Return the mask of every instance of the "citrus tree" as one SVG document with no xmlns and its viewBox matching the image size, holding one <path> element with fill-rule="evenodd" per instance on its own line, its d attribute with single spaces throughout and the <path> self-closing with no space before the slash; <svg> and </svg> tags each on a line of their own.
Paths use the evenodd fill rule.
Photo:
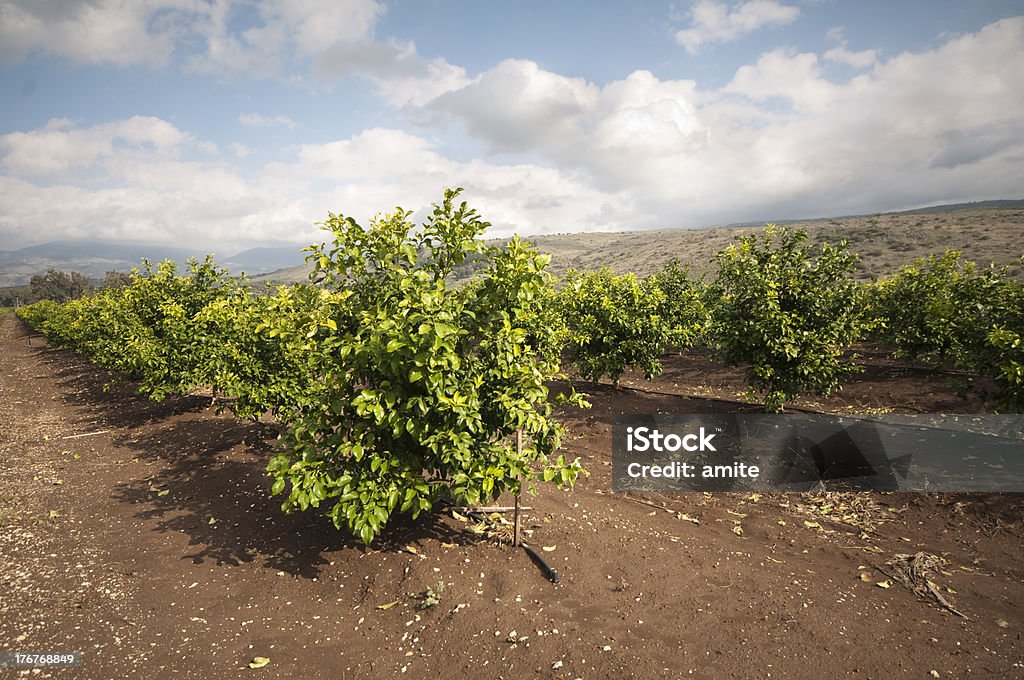
<svg viewBox="0 0 1024 680">
<path fill-rule="evenodd" d="M 857 368 L 843 357 L 843 350 L 859 339 L 866 329 L 863 288 L 852 277 L 857 260 L 844 241 L 835 246 L 824 244 L 814 254 L 805 231 L 766 226 L 762 234 L 745 236 L 715 255 L 719 269 L 710 291 L 713 302 L 711 328 L 719 355 L 730 365 L 749 364 L 748 381 L 751 389 L 763 392 L 766 411 L 781 411 L 784 403 L 805 392 L 826 394 L 840 387 L 842 379 Z"/>
<path fill-rule="evenodd" d="M 318 398 L 287 412 L 281 452 L 269 462 L 273 493 L 285 493 L 284 510 L 321 508 L 335 523 L 369 544 L 396 511 L 415 516 L 446 498 L 458 504 L 474 504 L 540 479 L 571 486 L 581 470 L 579 463 L 555 455 L 563 429 L 551 417 L 554 402 L 544 382 L 558 375 L 558 353 L 544 319 L 548 319 L 551 281 L 545 270 L 549 260 L 517 238 L 501 249 L 487 246 L 480 238 L 489 225 L 464 203 L 456 203 L 460 190 L 448 190 L 424 224 L 416 229 L 403 209 L 374 219 L 366 229 L 349 217 L 331 214 L 324 225 L 334 242 L 310 247 L 314 284 L 322 289 L 315 310 L 302 327 L 289 330 L 306 348 Z M 470 256 L 485 263 L 473 283 L 450 286 L 452 271 Z M 511 438 L 518 428 L 524 432 L 525 445 L 520 453 Z"/>
<path fill-rule="evenodd" d="M 892 277 L 873 284 L 870 295 L 872 312 L 877 317 L 876 336 L 894 348 L 897 355 L 932 361 L 937 365 L 950 364 L 990 378 L 998 385 L 999 392 L 993 396 L 998 406 L 1019 410 L 1024 404 L 1022 393 L 1022 361 L 1021 334 L 1024 327 L 1024 286 L 1019 282 L 1007 278 L 1005 269 L 992 267 L 980 269 L 973 262 L 965 260 L 959 251 L 951 250 L 943 254 L 921 258 L 904 267 Z"/>
<path fill-rule="evenodd" d="M 322 383 L 313 372 L 316 362 L 310 355 L 309 330 L 318 328 L 318 312 L 324 291 L 310 286 L 294 285 L 279 287 L 271 293 L 260 295 L 243 286 L 235 287 L 226 295 L 213 299 L 195 314 L 191 322 L 191 333 L 183 350 L 188 355 L 187 364 L 192 367 L 191 382 L 198 386 L 210 386 L 214 391 L 215 397 L 239 416 L 257 419 L 267 411 L 281 419 L 319 397 Z"/>
<path fill-rule="evenodd" d="M 996 327 L 989 334 L 990 352 L 996 356 L 989 366 L 990 373 L 1002 390 L 996 399 L 999 403 L 1016 412 L 1020 412 L 1024 407 L 1024 334 L 1018 330 L 1014 331 L 1004 327 Z"/>
<path fill-rule="evenodd" d="M 972 356 L 986 345 L 988 333 L 999 320 L 1003 289 L 1006 284 L 1004 271 L 992 268 L 980 271 L 973 262 L 964 260 L 960 251 L 950 250 L 941 255 L 933 255 L 915 260 L 891 277 L 878 282 L 871 287 L 870 301 L 873 315 L 877 318 L 876 337 L 896 349 L 896 354 L 914 359 L 929 359 L 939 364 L 948 362 L 962 366 L 973 364 Z"/>
<path fill-rule="evenodd" d="M 985 320 L 990 322 L 984 337 L 984 343 L 974 347 L 970 355 L 969 367 L 993 379 L 999 388 L 994 400 L 999 407 L 1018 412 L 1024 409 L 1024 283 L 1006 279 L 998 288 L 991 303 L 996 310 Z"/>
<path fill-rule="evenodd" d="M 209 257 L 203 263 L 190 259 L 185 275 L 179 275 L 175 263 L 168 261 L 155 265 L 143 260 L 143 269 L 133 271 L 126 286 L 103 289 L 60 305 L 48 305 L 41 316 L 36 310 L 27 310 L 25 315 L 54 344 L 72 349 L 88 356 L 96 363 L 120 376 L 139 379 L 139 390 L 157 400 L 173 393 L 185 393 L 197 386 L 211 386 L 210 359 L 214 349 L 221 354 L 226 350 L 224 332 L 213 338 L 197 322 L 204 310 L 215 301 L 231 300 L 235 302 L 230 327 L 235 334 L 244 326 L 238 311 L 244 307 L 242 297 L 248 293 Z"/>
<path fill-rule="evenodd" d="M 640 368 L 648 379 L 660 374 L 662 369 L 660 360 L 672 335 L 672 329 L 666 316 L 666 296 L 654 281 L 640 279 L 633 273 L 618 275 L 604 266 L 599 271 L 583 272 L 569 270 L 559 293 L 559 303 L 565 327 L 566 348 L 571 362 L 585 379 L 597 381 L 606 376 L 617 386 L 622 373 L 629 367 Z"/>
<path fill-rule="evenodd" d="M 669 328 L 668 345 L 677 349 L 682 349 L 702 341 L 709 328 L 710 316 L 705 300 L 705 288 L 702 281 L 691 277 L 688 267 L 682 265 L 678 259 L 673 259 L 660 270 L 649 277 L 651 283 L 662 292 L 662 306 L 659 316 L 665 320 Z"/>
</svg>

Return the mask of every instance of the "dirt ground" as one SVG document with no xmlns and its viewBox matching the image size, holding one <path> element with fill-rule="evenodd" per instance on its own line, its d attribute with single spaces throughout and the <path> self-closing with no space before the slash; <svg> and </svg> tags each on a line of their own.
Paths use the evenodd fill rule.
<svg viewBox="0 0 1024 680">
<path fill-rule="evenodd" d="M 669 356 L 664 375 L 652 383 L 627 378 L 620 389 L 587 385 L 594 409 L 567 413 L 569 456 L 579 456 L 592 474 L 569 493 L 547 488 L 527 500 L 527 538 L 561 579 L 549 582 L 525 552 L 494 540 L 508 528 L 446 513 L 394 526 L 368 550 L 313 513 L 282 515 L 263 471 L 277 437 L 273 427 L 213 413 L 206 398 L 192 397 L 154 403 L 135 395 L 129 384 L 104 392 L 105 375 L 71 352 L 50 349 L 10 313 L 0 325 L 0 651 L 81 651 L 84 662 L 76 669 L 25 671 L 0 669 L 0 677 L 163 678 L 524 678 L 1024 678 L 1024 563 L 1024 498 L 1004 495 L 877 494 L 628 496 L 610 493 L 610 417 L 622 412 L 741 412 L 742 372 L 715 366 L 699 356 Z M 868 372 L 838 396 L 801 403 L 802 408 L 827 411 L 979 412 L 985 408 L 964 378 L 902 364 L 867 349 Z M 930 579 L 949 607 L 900 583 L 897 555 L 920 552 L 944 559 Z M 270 659 L 264 668 L 248 668 L 256 656 Z M 438 603 L 423 609 L 428 588 Z"/>
</svg>

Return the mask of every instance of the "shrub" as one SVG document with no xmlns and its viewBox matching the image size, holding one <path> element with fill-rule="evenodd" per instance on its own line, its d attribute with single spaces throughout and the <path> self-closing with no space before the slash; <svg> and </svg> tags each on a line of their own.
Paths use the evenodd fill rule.
<svg viewBox="0 0 1024 680">
<path fill-rule="evenodd" d="M 902 269 L 894 276 L 873 285 L 870 293 L 872 313 L 878 321 L 876 337 L 895 348 L 898 355 L 916 359 L 928 359 L 940 364 L 949 362 L 966 367 L 974 363 L 973 356 L 987 345 L 987 336 L 994 323 L 998 322 L 1001 291 L 1006 285 L 1004 271 L 990 268 L 979 273 L 974 263 L 963 259 L 960 251 L 950 250 L 943 254 L 920 258 Z"/>
<path fill-rule="evenodd" d="M 682 266 L 678 259 L 673 259 L 659 271 L 650 277 L 651 283 L 662 292 L 662 304 L 659 314 L 668 326 L 668 345 L 677 349 L 682 349 L 702 341 L 709 328 L 710 316 L 705 300 L 706 291 L 701 281 L 690 277 L 689 268 Z"/>
<path fill-rule="evenodd" d="M 559 295 L 563 319 L 566 328 L 567 348 L 570 360 L 585 379 L 596 381 L 607 375 L 616 386 L 626 367 L 638 367 L 649 379 L 661 373 L 660 358 L 673 334 L 668 321 L 663 315 L 666 311 L 666 297 L 654 280 L 640 280 L 634 274 L 616 275 L 609 269 L 603 268 L 596 272 L 569 271 Z"/>
<path fill-rule="evenodd" d="M 558 374 L 557 353 L 544 345 L 547 335 L 536 323 L 545 316 L 551 283 L 545 269 L 549 259 L 516 238 L 503 249 L 488 247 L 480 238 L 487 225 L 450 190 L 420 230 L 407 220 L 410 213 L 400 210 L 374 220 L 366 230 L 350 218 L 331 214 L 324 227 L 333 234 L 333 243 L 310 247 L 314 282 L 325 287 L 313 321 L 304 335 L 319 398 L 287 415 L 282 452 L 269 463 L 273 493 L 286 492 L 285 511 L 321 506 L 339 529 L 343 526 L 369 544 L 394 512 L 408 512 L 414 517 L 445 497 L 459 504 L 476 504 L 539 478 L 570 486 L 581 470 L 578 462 L 553 457 L 563 429 L 553 420 L 545 382 Z M 447 282 L 454 269 L 473 254 L 487 263 L 473 284 L 454 288 Z M 520 454 L 510 438 L 521 427 L 526 441 Z"/>
<path fill-rule="evenodd" d="M 835 246 L 823 243 L 816 255 L 811 253 L 807 233 L 767 225 L 762 235 L 747 236 L 716 254 L 719 270 L 710 290 L 713 301 L 712 324 L 715 345 L 721 357 L 731 365 L 750 364 L 748 379 L 751 389 L 763 391 L 767 411 L 781 411 L 784 403 L 807 391 L 823 395 L 840 387 L 842 379 L 858 368 L 842 358 L 844 349 L 857 340 L 865 330 L 863 289 L 852 277 L 857 260 L 844 241 Z"/>
</svg>

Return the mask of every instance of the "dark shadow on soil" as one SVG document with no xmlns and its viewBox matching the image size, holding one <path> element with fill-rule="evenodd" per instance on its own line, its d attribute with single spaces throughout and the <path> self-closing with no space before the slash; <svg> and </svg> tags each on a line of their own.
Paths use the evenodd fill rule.
<svg viewBox="0 0 1024 680">
<path fill-rule="evenodd" d="M 210 406 L 211 400 L 206 397 L 190 396 L 169 398 L 162 401 L 155 401 L 138 392 L 136 383 L 126 380 L 119 380 L 116 375 L 91 364 L 82 356 L 70 350 L 46 348 L 36 348 L 34 352 L 41 363 L 50 367 L 56 377 L 56 387 L 60 388 L 65 402 L 71 406 L 87 408 L 86 415 L 83 419 L 93 426 L 136 428 L 176 415 L 203 411 Z"/>
<path fill-rule="evenodd" d="M 185 557 L 194 561 L 234 565 L 261 560 L 266 566 L 305 578 L 315 578 L 329 561 L 324 554 L 345 549 L 364 550 L 363 544 L 343 530 L 339 531 L 317 509 L 285 515 L 279 506 L 283 496 L 270 497 L 270 481 L 263 469 L 272 454 L 276 430 L 269 425 L 227 419 L 184 419 L 163 424 L 134 438 L 118 441 L 119 445 L 134 449 L 141 460 L 159 461 L 164 467 L 149 478 L 118 486 L 116 499 L 139 506 L 136 516 L 143 520 L 156 520 L 156 531 L 186 533 L 197 550 Z M 397 551 L 410 542 L 430 539 L 456 543 L 459 536 L 436 516 L 424 515 L 416 522 L 396 514 L 374 545 L 374 550 Z"/>
<path fill-rule="evenodd" d="M 981 531 L 989 526 L 993 532 L 1012 527 L 1024 526 L 1024 494 L 1002 493 L 942 493 L 935 494 L 938 503 L 948 508 L 951 517 L 961 516 L 982 523 Z"/>
<path fill-rule="evenodd" d="M 616 386 L 609 384 L 576 380 L 572 381 L 560 380 L 547 383 L 551 395 L 568 394 L 570 387 L 594 404 L 591 409 L 579 409 L 570 405 L 560 406 L 557 413 L 560 417 L 592 419 L 599 417 L 605 418 L 623 414 L 679 413 L 763 413 L 763 406 L 709 396 L 689 395 L 657 391 L 654 385 L 637 387 L 625 385 Z"/>
<path fill-rule="evenodd" d="M 159 462 L 163 466 L 149 478 L 118 486 L 115 499 L 140 506 L 135 516 L 143 520 L 156 520 L 155 531 L 185 533 L 196 550 L 184 557 L 196 563 L 238 564 L 259 561 L 272 568 L 306 578 L 318 577 L 321 567 L 330 561 L 324 554 L 345 549 L 365 550 L 362 543 L 343 530 L 339 531 L 317 509 L 285 515 L 279 505 L 284 496 L 271 497 L 265 465 L 273 453 L 277 429 L 267 424 L 246 422 L 227 417 L 213 419 L 184 416 L 158 423 L 145 432 L 116 440 L 118 445 L 135 450 L 140 460 Z M 433 539 L 455 543 L 458 535 L 435 516 L 424 515 L 416 522 L 396 514 L 374 545 L 376 550 L 397 551 L 410 542 Z"/>
</svg>

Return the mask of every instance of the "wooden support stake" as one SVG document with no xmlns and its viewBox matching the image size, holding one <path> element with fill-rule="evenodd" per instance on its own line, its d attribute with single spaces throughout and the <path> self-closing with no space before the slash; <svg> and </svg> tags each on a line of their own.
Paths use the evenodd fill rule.
<svg viewBox="0 0 1024 680">
<path fill-rule="evenodd" d="M 522 478 L 520 478 L 520 489 L 517 490 L 514 503 L 514 546 L 518 548 L 521 544 L 520 500 L 521 492 L 521 486 Z M 516 431 L 516 443 L 517 455 L 521 460 L 522 452 L 522 433 L 521 428 Z"/>
<path fill-rule="evenodd" d="M 93 436 L 108 433 L 108 430 L 100 430 L 102 431 L 97 431 L 79 434 L 60 437 L 64 440 L 71 439 L 75 439 L 83 437 Z"/>
<path fill-rule="evenodd" d="M 493 506 L 468 506 L 464 508 L 464 512 L 483 514 L 511 512 L 515 511 L 515 506 L 503 506 L 495 505 Z M 520 506 L 520 510 L 524 511 L 533 510 L 532 506 Z"/>
</svg>

